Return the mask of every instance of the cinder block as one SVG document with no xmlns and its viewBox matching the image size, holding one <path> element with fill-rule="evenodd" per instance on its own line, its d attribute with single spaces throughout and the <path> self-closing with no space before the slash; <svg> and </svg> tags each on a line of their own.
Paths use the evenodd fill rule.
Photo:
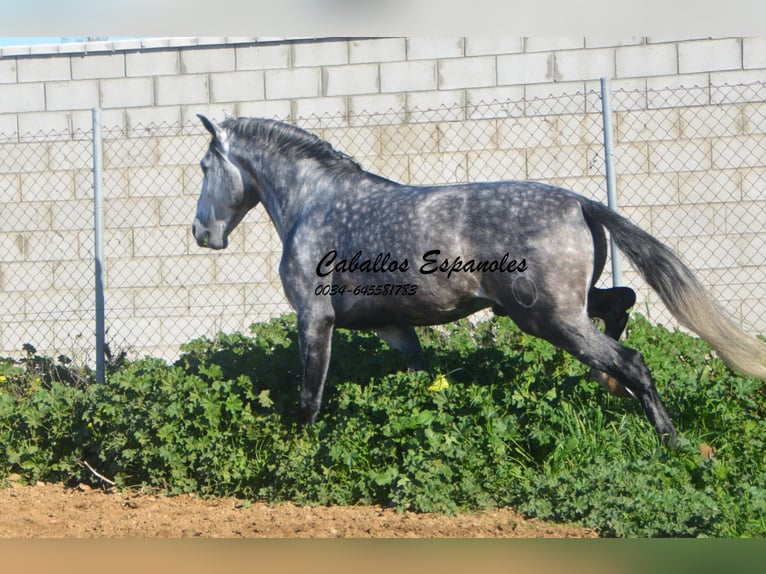
<svg viewBox="0 0 766 574">
<path fill-rule="evenodd" d="M 615 73 L 615 51 L 611 49 L 590 49 L 556 52 L 555 57 L 555 77 L 557 81 L 572 81 L 597 79 L 603 77 L 613 77 Z"/>
<path fill-rule="evenodd" d="M 350 98 L 349 109 L 350 122 L 352 126 L 397 124 L 403 122 L 406 116 L 406 95 L 398 93 L 399 94 L 387 94 L 354 96 Z"/>
<path fill-rule="evenodd" d="M 181 121 L 181 108 L 178 106 L 165 106 L 161 107 L 135 108 L 126 109 L 126 119 L 128 131 L 131 136 L 147 135 L 157 128 L 168 128 L 172 126 L 177 126 Z"/>
<path fill-rule="evenodd" d="M 295 115 L 296 119 L 299 123 L 306 124 L 307 122 L 316 127 L 340 127 L 346 125 L 347 111 L 346 99 L 342 97 L 329 97 L 327 98 L 311 98 L 295 100 L 294 105 Z"/>
<path fill-rule="evenodd" d="M 45 110 L 45 96 L 44 85 L 41 83 L 30 83 L 26 84 L 15 84 L 3 85 L 0 91 L 3 102 L 3 113 L 9 113 L 40 111 Z"/>
<path fill-rule="evenodd" d="M 323 77 L 324 91 L 324 95 L 330 96 L 369 94 L 379 93 L 379 81 L 378 66 L 373 64 L 359 64 L 347 66 L 324 68 Z"/>
<path fill-rule="evenodd" d="M 741 109 L 736 106 L 708 106 L 689 108 L 680 110 L 682 137 L 691 139 L 700 137 L 707 138 L 731 136 L 743 134 L 744 119 Z"/>
<path fill-rule="evenodd" d="M 236 68 L 235 57 L 235 51 L 230 47 L 225 47 L 221 48 L 198 48 L 182 49 L 180 52 L 180 70 L 182 74 L 202 74 L 212 72 L 221 72 L 232 71 Z"/>
<path fill-rule="evenodd" d="M 291 53 L 289 44 L 278 44 L 276 45 L 241 46 L 235 47 L 236 63 L 237 70 L 271 69 L 289 68 L 291 60 Z"/>
<path fill-rule="evenodd" d="M 66 56 L 51 56 L 53 57 L 30 58 L 17 58 L 17 69 L 18 79 L 19 83 L 50 81 L 68 80 L 72 78 L 71 71 L 70 58 Z"/>
<path fill-rule="evenodd" d="M 711 236 L 719 232 L 725 224 L 724 215 L 721 211 L 720 206 L 714 205 L 677 205 L 673 206 L 652 206 L 652 226 L 651 233 L 659 238 L 674 237 L 684 237 Z"/>
<path fill-rule="evenodd" d="M 655 205 L 671 205 L 679 203 L 679 188 L 678 177 L 674 174 L 652 174 L 641 173 L 637 174 L 620 174 L 617 179 L 617 201 L 619 208 L 626 207 L 637 207 Z M 605 195 L 605 185 L 603 186 Z M 601 199 L 605 198 L 604 194 Z"/>
<path fill-rule="evenodd" d="M 406 59 L 406 40 L 403 38 L 387 38 L 383 39 L 375 39 L 353 40 L 349 41 L 349 63 L 359 63 L 388 62 L 398 61 Z"/>
<path fill-rule="evenodd" d="M 241 102 L 236 106 L 237 116 L 261 117 L 281 120 L 282 121 L 288 121 L 293 117 L 292 108 L 292 102 L 288 99 L 272 100 L 250 102 Z"/>
<path fill-rule="evenodd" d="M 448 122 L 438 124 L 439 136 L 439 150 L 443 152 L 470 151 L 493 149 L 497 147 L 496 143 L 497 135 L 495 122 L 491 120 L 475 120 L 459 124 Z"/>
<path fill-rule="evenodd" d="M 467 158 L 465 153 L 442 153 L 436 154 L 420 153 L 410 158 L 410 183 L 416 185 L 447 185 L 467 182 Z"/>
<path fill-rule="evenodd" d="M 125 110 L 119 109 L 115 109 L 101 110 L 101 119 L 102 133 L 104 137 L 108 137 L 112 134 L 125 133 L 126 129 L 125 118 Z M 84 110 L 78 111 L 76 110 L 71 112 L 72 131 L 74 136 L 79 139 L 83 139 L 92 140 L 91 132 L 92 128 L 92 110 Z"/>
<path fill-rule="evenodd" d="M 195 317 L 169 317 L 160 319 L 162 329 L 157 331 L 161 334 L 162 342 L 162 346 L 158 345 L 155 349 L 160 352 L 169 354 L 171 356 L 176 356 L 178 352 L 178 346 L 182 344 L 203 336 L 213 337 L 218 333 L 217 322 L 217 316 L 202 315 Z M 169 342 L 173 343 L 172 347 L 167 346 Z"/>
<path fill-rule="evenodd" d="M 437 65 L 436 61 L 428 60 L 384 63 L 380 65 L 380 78 L 381 92 L 385 93 L 398 92 L 411 92 L 425 90 L 436 90 L 438 86 Z"/>
<path fill-rule="evenodd" d="M 166 167 L 144 167 L 128 169 L 128 178 L 129 182 L 128 193 L 130 197 L 153 197 L 177 195 L 182 188 L 182 179 L 183 171 L 180 166 L 168 166 Z"/>
<path fill-rule="evenodd" d="M 381 155 L 415 154 L 422 153 L 437 153 L 439 149 L 439 129 L 437 124 L 407 124 L 401 125 L 384 126 L 380 130 Z"/>
<path fill-rule="evenodd" d="M 15 59 L 0 59 L 0 84 L 14 83 L 17 82 L 17 67 Z"/>
<path fill-rule="evenodd" d="M 766 70 L 740 70 L 727 72 L 716 72 L 710 73 L 711 96 L 710 103 L 714 105 L 732 103 L 763 101 L 766 97 Z"/>
<path fill-rule="evenodd" d="M 111 259 L 118 257 L 128 258 L 134 256 L 133 249 L 133 231 L 130 229 L 123 229 L 105 228 L 103 236 L 104 247 L 104 251 L 107 262 Z M 84 251 L 83 258 L 92 258 L 94 250 L 93 241 L 94 243 L 93 230 L 79 232 L 86 235 L 81 237 L 80 245 L 82 250 Z"/>
<path fill-rule="evenodd" d="M 41 172 L 35 173 L 22 174 L 21 181 L 22 201 L 65 201 L 73 199 L 74 193 L 74 178 L 72 172 Z"/>
<path fill-rule="evenodd" d="M 76 230 L 92 230 L 94 217 L 93 210 L 93 202 L 91 198 L 88 200 L 75 200 L 64 202 L 60 202 L 51 207 L 50 229 L 59 231 Z"/>
<path fill-rule="evenodd" d="M 275 99 L 284 99 L 304 97 L 318 97 L 321 93 L 321 68 L 302 68 L 300 69 L 274 70 L 269 70 L 265 72 L 265 79 L 266 85 L 265 90 L 266 98 L 270 100 Z"/>
<path fill-rule="evenodd" d="M 163 260 L 159 257 L 145 257 L 135 258 L 113 257 L 107 260 L 105 279 L 108 287 L 133 288 L 142 288 L 153 287 L 162 285 L 161 264 Z"/>
<path fill-rule="evenodd" d="M 552 82 L 554 78 L 555 60 L 553 53 L 536 53 L 532 54 L 517 54 L 497 57 L 497 84 L 502 85 L 517 85 Z"/>
<path fill-rule="evenodd" d="M 3 265 L 3 287 L 4 291 L 17 292 L 25 292 L 51 289 L 54 285 L 52 263 L 48 262 L 10 262 Z"/>
<path fill-rule="evenodd" d="M 659 77 L 650 77 L 646 79 L 647 89 L 647 107 L 652 108 L 685 107 L 685 106 L 706 105 L 710 103 L 710 92 L 709 88 L 710 80 L 708 74 L 697 74 L 693 75 L 686 75 Z"/>
<path fill-rule="evenodd" d="M 184 195 L 186 196 L 164 197 L 159 199 L 157 203 L 159 208 L 159 225 L 165 226 L 180 225 L 191 225 L 196 211 L 197 197 L 192 195 Z"/>
<path fill-rule="evenodd" d="M 744 69 L 757 69 L 766 68 L 766 38 L 742 38 L 743 48 L 743 65 Z"/>
<path fill-rule="evenodd" d="M 140 352 L 152 356 L 157 356 L 152 352 L 160 348 L 164 348 L 167 343 L 163 334 L 161 318 L 135 318 L 109 314 L 107 314 L 107 328 L 110 339 L 110 344 L 115 344 L 118 349 L 122 347 Z"/>
<path fill-rule="evenodd" d="M 210 139 L 209 133 L 205 132 L 197 135 L 182 135 L 162 138 L 159 143 L 158 148 L 159 155 L 156 164 L 148 169 L 156 169 L 159 165 L 163 169 L 180 169 L 182 173 L 187 166 L 199 171 L 199 161 L 207 150 Z M 166 178 L 157 173 L 157 182 Z M 156 179 L 147 175 L 146 180 L 151 181 Z M 173 174 L 172 181 L 176 182 L 176 176 L 181 174 Z"/>
<path fill-rule="evenodd" d="M 16 139 L 18 134 L 18 122 L 16 114 L 2 114 L 0 117 L 0 140 L 9 139 Z"/>
<path fill-rule="evenodd" d="M 428 59 L 453 58 L 463 57 L 464 53 L 464 47 L 463 38 L 457 37 L 456 38 L 444 37 L 437 38 L 433 37 L 413 37 L 407 39 L 407 60 Z"/>
<path fill-rule="evenodd" d="M 127 53 L 125 56 L 126 60 L 126 76 L 131 77 L 165 75 L 173 75 L 179 73 L 180 69 L 180 59 L 179 52 L 175 50 L 163 50 L 163 51 Z"/>
<path fill-rule="evenodd" d="M 727 203 L 724 211 L 725 217 L 725 226 L 721 228 L 721 233 L 725 233 L 729 236 L 735 236 L 740 233 L 755 233 L 763 231 L 763 219 L 766 212 L 766 201 L 762 200 L 753 202 L 747 201 Z"/>
<path fill-rule="evenodd" d="M 588 153 L 587 146 L 562 146 L 560 147 L 552 147 L 534 148 L 527 151 L 527 171 L 529 179 L 538 180 L 548 180 L 554 177 L 578 177 L 587 175 Z"/>
<path fill-rule="evenodd" d="M 48 82 L 45 87 L 46 109 L 65 111 L 63 110 L 91 109 L 99 106 L 99 88 L 98 81 L 94 80 L 85 80 L 83 81 Z"/>
<path fill-rule="evenodd" d="M 492 56 L 442 60 L 438 61 L 438 71 L 439 89 L 458 89 L 497 86 L 497 73 L 496 58 Z"/>
<path fill-rule="evenodd" d="M 634 110 L 642 110 L 647 108 L 646 80 L 642 78 L 636 79 L 615 79 L 610 82 L 611 90 L 613 112 L 629 111 Z M 585 82 L 586 100 L 586 112 L 601 114 L 602 107 L 601 102 L 601 88 L 600 81 L 593 80 Z"/>
<path fill-rule="evenodd" d="M 21 201 L 20 190 L 20 179 L 18 174 L 0 174 L 0 201 L 6 205 L 12 202 L 17 202 Z"/>
<path fill-rule="evenodd" d="M 410 92 L 406 94 L 407 112 L 407 118 L 409 122 L 448 121 L 462 121 L 466 119 L 465 90 L 449 90 L 444 91 Z"/>
<path fill-rule="evenodd" d="M 236 72 L 220 74 L 211 74 L 210 78 L 211 86 L 211 102 L 215 103 L 222 102 L 230 102 L 263 100 L 265 96 L 264 77 L 263 72 L 257 71 L 251 71 L 249 72 Z"/>
<path fill-rule="evenodd" d="M 555 145 L 557 135 L 557 131 L 555 118 L 537 117 L 525 118 L 497 119 L 497 144 L 500 149 L 519 149 L 541 147 L 549 147 Z"/>
<path fill-rule="evenodd" d="M 735 169 L 763 167 L 766 154 L 766 135 L 754 135 L 752 136 L 741 136 L 729 138 L 719 138 L 712 140 L 712 165 L 717 169 Z"/>
<path fill-rule="evenodd" d="M 741 257 L 740 247 L 734 237 L 722 235 L 704 236 L 681 237 L 678 241 L 678 250 L 684 254 L 684 258 L 694 270 L 717 269 L 734 266 Z"/>
<path fill-rule="evenodd" d="M 381 149 L 380 136 L 381 128 L 374 126 L 369 127 L 341 128 L 328 128 L 315 133 L 332 144 L 335 148 L 357 159 L 368 157 L 374 157 L 380 155 L 380 147 Z M 302 128 L 307 126 L 301 123 Z"/>
<path fill-rule="evenodd" d="M 166 287 L 162 286 L 136 290 L 132 302 L 133 314 L 137 317 L 151 317 L 155 318 L 188 314 L 190 310 L 189 305 L 189 294 L 191 289 L 182 286 Z M 208 289 L 215 290 L 214 286 Z"/>
<path fill-rule="evenodd" d="M 169 77 L 156 77 L 156 105 L 162 106 L 167 105 L 209 103 L 209 95 L 208 76 L 204 74 Z"/>
<path fill-rule="evenodd" d="M 255 281 L 260 282 L 279 281 L 278 271 L 280 254 L 276 253 L 247 253 L 242 252 L 229 254 L 225 257 L 212 258 L 215 264 L 215 280 L 220 284 L 232 284 Z"/>
<path fill-rule="evenodd" d="M 740 174 L 742 178 L 742 198 L 745 200 L 760 200 L 764 195 L 764 189 L 766 189 L 766 169 L 762 168 L 756 168 L 752 169 L 749 169 Z"/>
<path fill-rule="evenodd" d="M 140 107 L 155 105 L 154 83 L 151 78 L 129 78 L 127 79 L 109 79 L 100 81 L 101 106 L 105 108 L 117 108 Z"/>
<path fill-rule="evenodd" d="M 616 77 L 621 78 L 633 78 L 637 77 L 671 75 L 678 73 L 678 56 L 676 44 L 660 44 L 656 45 L 648 45 L 621 47 L 616 50 Z"/>
<path fill-rule="evenodd" d="M 615 135 L 617 142 L 638 142 L 680 139 L 682 128 L 678 109 L 641 110 L 622 112 L 617 112 Z"/>
<path fill-rule="evenodd" d="M 131 199 L 125 198 L 115 198 L 105 202 L 104 209 L 104 223 L 105 227 L 116 228 L 138 228 L 153 227 L 158 224 L 158 216 L 157 201 L 152 198 Z"/>
<path fill-rule="evenodd" d="M 679 174 L 679 197 L 681 203 L 699 203 L 712 204 L 738 201 L 742 200 L 741 181 L 741 176 L 738 172 L 729 170 L 724 171 L 713 170 L 709 171 L 684 173 Z"/>
<path fill-rule="evenodd" d="M 40 203 L 22 203 L 4 207 L 0 212 L 0 229 L 7 233 L 12 232 L 42 231 L 50 229 L 51 213 L 51 209 L 48 204 Z"/>
<path fill-rule="evenodd" d="M 702 171 L 711 169 L 711 144 L 709 140 L 696 139 L 688 140 L 649 142 L 649 165 L 651 173 Z"/>
<path fill-rule="evenodd" d="M 144 229 L 133 234 L 134 240 L 134 256 L 139 257 L 146 257 L 159 256 L 163 257 L 163 261 L 167 258 L 182 256 L 187 254 L 187 237 L 190 233 L 190 226 L 156 227 Z"/>
<path fill-rule="evenodd" d="M 469 119 L 519 117 L 525 115 L 524 102 L 524 86 L 505 87 L 470 89 L 466 90 L 466 114 Z"/>
<path fill-rule="evenodd" d="M 297 43 L 292 46 L 293 50 L 293 67 L 320 66 L 335 66 L 349 64 L 349 53 L 348 43 L 344 41 L 313 41 L 305 43 Z"/>
<path fill-rule="evenodd" d="M 162 258 L 158 259 L 162 269 L 162 281 L 156 285 L 169 286 L 179 286 L 188 287 L 198 285 L 208 285 L 213 284 L 218 280 L 215 275 L 216 262 L 219 258 L 211 255 L 203 256 L 187 255 L 182 257 Z"/>
<path fill-rule="evenodd" d="M 698 41 L 678 43 L 679 74 L 742 69 L 742 50 L 740 38 Z"/>
<path fill-rule="evenodd" d="M 18 114 L 18 127 L 19 133 L 23 135 L 46 136 L 52 140 L 59 139 L 63 137 L 71 136 L 71 129 L 70 114 L 66 112 L 36 112 L 38 113 Z"/>
<path fill-rule="evenodd" d="M 588 95 L 583 92 L 582 82 L 557 83 L 541 84 L 525 86 L 524 90 L 526 95 L 526 115 L 544 115 L 577 114 L 586 113 L 587 109 Z"/>
<path fill-rule="evenodd" d="M 526 154 L 524 150 L 507 150 L 486 150 L 469 152 L 467 156 L 467 176 L 469 181 L 489 181 L 524 180 L 528 178 L 526 170 Z"/>
<path fill-rule="evenodd" d="M 125 57 L 125 53 L 105 54 L 85 54 L 71 57 L 72 79 L 76 80 L 85 79 L 93 79 L 116 78 L 125 77 L 126 72 Z"/>
</svg>

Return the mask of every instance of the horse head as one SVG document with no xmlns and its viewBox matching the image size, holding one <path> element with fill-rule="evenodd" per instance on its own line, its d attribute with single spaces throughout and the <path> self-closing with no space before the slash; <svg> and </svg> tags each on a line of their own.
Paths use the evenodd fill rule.
<svg viewBox="0 0 766 574">
<path fill-rule="evenodd" d="M 256 203 L 253 193 L 248 191 L 247 176 L 231 156 L 230 139 L 227 129 L 201 114 L 197 114 L 212 138 L 209 148 L 200 163 L 204 176 L 202 187 L 192 228 L 192 232 L 198 245 L 214 249 L 223 249 L 227 247 L 229 235 Z"/>
</svg>

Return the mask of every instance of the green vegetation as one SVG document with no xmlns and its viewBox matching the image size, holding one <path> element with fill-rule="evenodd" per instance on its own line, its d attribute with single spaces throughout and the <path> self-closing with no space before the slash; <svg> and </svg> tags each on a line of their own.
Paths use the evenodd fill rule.
<svg viewBox="0 0 766 574">
<path fill-rule="evenodd" d="M 653 326 L 639 316 L 630 321 L 626 343 L 642 351 L 673 419 L 689 444 L 673 453 L 662 446 L 636 401 L 612 397 L 586 378 L 586 367 L 545 342 L 523 334 L 504 317 L 474 325 L 466 321 L 420 331 L 431 374 L 403 372 L 404 360 L 372 334 L 338 331 L 334 337 L 332 362 L 320 420 L 306 428 L 295 423 L 300 370 L 294 316 L 255 325 L 249 335 L 233 334 L 190 342 L 174 365 L 150 358 L 113 366 L 105 386 L 94 385 L 88 371 L 75 371 L 63 356 L 57 361 L 37 356 L 30 346 L 22 360 L 0 360 L 0 477 L 19 472 L 26 480 L 99 481 L 77 462 L 83 460 L 122 487 L 140 487 L 172 493 L 193 492 L 205 495 L 233 495 L 250 500 L 291 500 L 301 504 L 379 504 L 427 512 L 456 512 L 506 504 L 546 520 L 576 522 L 598 529 L 605 536 L 766 536 L 766 399 L 762 382 L 732 373 L 699 339 Z M 696 447 L 703 442 L 717 447 L 717 456 L 706 460 Z"/>
</svg>

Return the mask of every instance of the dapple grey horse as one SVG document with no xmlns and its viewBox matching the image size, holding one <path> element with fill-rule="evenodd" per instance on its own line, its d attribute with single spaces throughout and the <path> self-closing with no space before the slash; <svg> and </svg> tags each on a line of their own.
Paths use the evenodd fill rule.
<svg viewBox="0 0 766 574">
<path fill-rule="evenodd" d="M 287 298 L 296 311 L 302 367 L 300 410 L 303 421 L 313 422 L 319 411 L 330 355 L 333 328 L 374 329 L 392 347 L 409 355 L 415 368 L 425 367 L 414 326 L 446 323 L 491 306 L 496 313 L 508 315 L 523 331 L 551 342 L 591 367 L 591 375 L 612 393 L 634 395 L 664 442 L 676 447 L 677 435 L 640 352 L 618 344 L 636 295 L 627 287 L 600 289 L 595 287 L 607 257 L 606 227 L 619 247 L 680 322 L 705 339 L 732 368 L 766 379 L 766 345 L 732 325 L 690 271 L 670 249 L 607 207 L 568 190 L 539 183 L 515 181 L 427 187 L 403 185 L 365 171 L 354 160 L 308 132 L 283 122 L 254 118 L 227 118 L 220 125 L 202 115 L 198 116 L 213 138 L 201 162 L 204 178 L 192 230 L 198 245 L 214 249 L 226 248 L 229 235 L 251 208 L 262 203 L 284 244 L 279 272 Z M 604 333 L 595 327 L 592 317 L 604 320 Z"/>
</svg>

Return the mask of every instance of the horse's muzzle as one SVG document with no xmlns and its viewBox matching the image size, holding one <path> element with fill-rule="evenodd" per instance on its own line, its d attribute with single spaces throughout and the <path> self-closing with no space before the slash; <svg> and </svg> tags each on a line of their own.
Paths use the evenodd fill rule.
<svg viewBox="0 0 766 574">
<path fill-rule="evenodd" d="M 195 219 L 192 226 L 192 233 L 198 245 L 202 247 L 218 250 L 226 248 L 228 244 L 227 238 L 222 234 L 217 234 L 211 233 L 211 230 L 207 228 L 197 219 Z"/>
</svg>

